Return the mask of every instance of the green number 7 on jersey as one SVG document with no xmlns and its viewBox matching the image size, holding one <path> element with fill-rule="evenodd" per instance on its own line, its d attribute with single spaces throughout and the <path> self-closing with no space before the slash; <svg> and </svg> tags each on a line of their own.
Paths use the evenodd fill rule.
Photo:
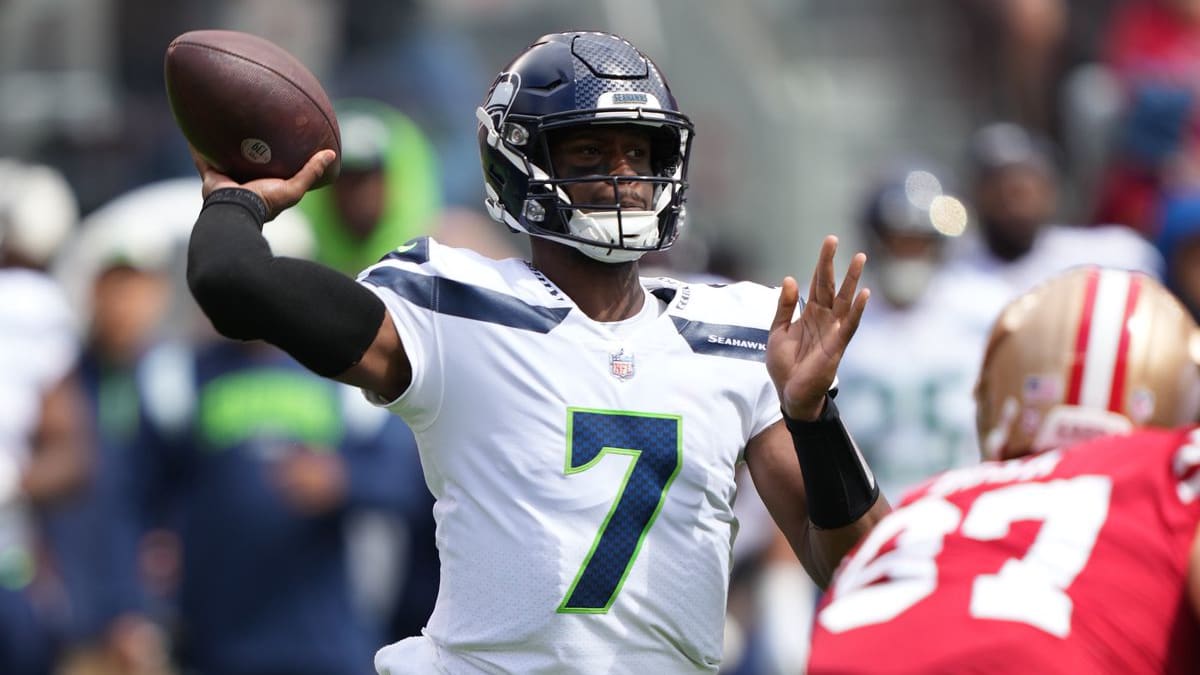
<svg viewBox="0 0 1200 675">
<path fill-rule="evenodd" d="M 632 457 L 617 496 L 558 611 L 562 613 L 605 613 L 612 605 L 637 557 L 644 539 L 662 508 L 668 491 L 682 464 L 682 420 L 679 416 L 632 412 L 625 412 L 568 408 L 566 475 L 577 474 L 595 466 L 609 453 Z"/>
</svg>

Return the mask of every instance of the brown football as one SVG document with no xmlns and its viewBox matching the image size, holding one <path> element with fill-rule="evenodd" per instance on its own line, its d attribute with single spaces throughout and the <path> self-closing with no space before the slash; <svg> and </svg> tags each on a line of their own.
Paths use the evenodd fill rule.
<svg viewBox="0 0 1200 675">
<path fill-rule="evenodd" d="M 184 33 L 173 40 L 167 48 L 164 65 L 166 91 L 175 120 L 188 142 L 215 167 L 240 183 L 257 178 L 288 178 L 295 174 L 315 152 L 327 148 L 335 150 L 339 157 L 326 171 L 317 186 L 331 182 L 339 171 L 341 150 L 339 129 L 331 102 L 316 76 L 290 53 L 266 39 L 242 32 L 221 30 L 201 30 Z"/>
</svg>

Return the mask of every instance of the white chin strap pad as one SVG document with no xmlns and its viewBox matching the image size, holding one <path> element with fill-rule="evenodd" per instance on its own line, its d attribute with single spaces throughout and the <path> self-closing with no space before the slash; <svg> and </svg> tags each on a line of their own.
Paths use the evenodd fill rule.
<svg viewBox="0 0 1200 675">
<path fill-rule="evenodd" d="M 591 258 L 604 262 L 627 262 L 639 259 L 646 251 L 611 248 L 605 245 L 633 247 L 648 249 L 658 245 L 658 217 L 652 210 L 622 210 L 619 222 L 617 211 L 606 211 L 587 213 L 576 210 L 567 224 L 571 235 L 597 242 L 596 246 L 575 242 L 570 243 Z M 619 236 L 623 230 L 624 237 Z"/>
</svg>

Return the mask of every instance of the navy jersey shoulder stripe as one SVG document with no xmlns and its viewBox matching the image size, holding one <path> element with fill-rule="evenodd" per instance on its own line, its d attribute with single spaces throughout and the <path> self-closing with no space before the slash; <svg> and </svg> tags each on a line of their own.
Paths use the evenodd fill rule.
<svg viewBox="0 0 1200 675">
<path fill-rule="evenodd" d="M 401 297 L 418 306 L 443 314 L 546 334 L 560 324 L 571 311 L 570 307 L 555 308 L 532 305 L 511 296 L 488 289 L 444 278 L 411 272 L 391 267 L 379 267 L 372 270 L 363 281 L 374 286 L 391 289 Z"/>
<path fill-rule="evenodd" d="M 765 362 L 768 331 L 763 329 L 692 321 L 673 315 L 672 319 L 678 331 L 695 353 Z"/>
</svg>

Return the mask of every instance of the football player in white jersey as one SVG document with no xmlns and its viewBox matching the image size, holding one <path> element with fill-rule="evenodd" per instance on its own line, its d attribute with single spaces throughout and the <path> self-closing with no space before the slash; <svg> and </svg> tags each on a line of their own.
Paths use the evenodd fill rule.
<svg viewBox="0 0 1200 675">
<path fill-rule="evenodd" d="M 692 129 L 653 62 L 615 34 L 570 32 L 543 36 L 498 75 L 476 115 L 489 213 L 513 230 L 531 235 L 531 260 L 495 261 L 424 238 L 404 244 L 359 276 L 357 284 L 313 263 L 271 256 L 259 232 L 264 222 L 299 199 L 333 158 L 331 150 L 319 153 L 291 180 L 257 180 L 240 187 L 198 157 L 206 200 L 189 243 L 189 284 L 198 302 L 222 334 L 239 339 L 266 338 L 318 373 L 364 388 L 370 399 L 402 416 L 418 437 L 425 478 L 434 495 L 442 579 L 437 605 L 423 636 L 385 647 L 375 658 L 379 673 L 715 673 L 719 667 L 734 518 L 735 466 L 744 461 L 773 516 L 814 578 L 824 584 L 841 557 L 889 507 L 839 419 L 829 394 L 840 358 L 861 317 L 869 293 L 857 287 L 866 256 L 855 255 L 839 289 L 833 267 L 836 238 L 824 240 L 805 306 L 792 277 L 778 290 L 747 283 L 712 286 L 639 278 L 637 259 L 674 242 L 683 220 Z"/>
<path fill-rule="evenodd" d="M 944 288 L 959 282 L 942 274 L 945 250 L 965 228 L 967 215 L 962 203 L 943 186 L 943 179 L 924 161 L 909 161 L 889 169 L 868 189 L 859 223 L 872 264 L 867 277 L 881 293 L 866 310 L 852 349 L 838 368 L 842 394 L 838 400 L 839 409 L 855 423 L 855 436 L 885 493 L 894 496 L 937 472 L 977 462 L 974 411 L 970 397 L 990 324 L 972 321 L 970 313 L 947 312 L 943 302 Z"/>
</svg>

